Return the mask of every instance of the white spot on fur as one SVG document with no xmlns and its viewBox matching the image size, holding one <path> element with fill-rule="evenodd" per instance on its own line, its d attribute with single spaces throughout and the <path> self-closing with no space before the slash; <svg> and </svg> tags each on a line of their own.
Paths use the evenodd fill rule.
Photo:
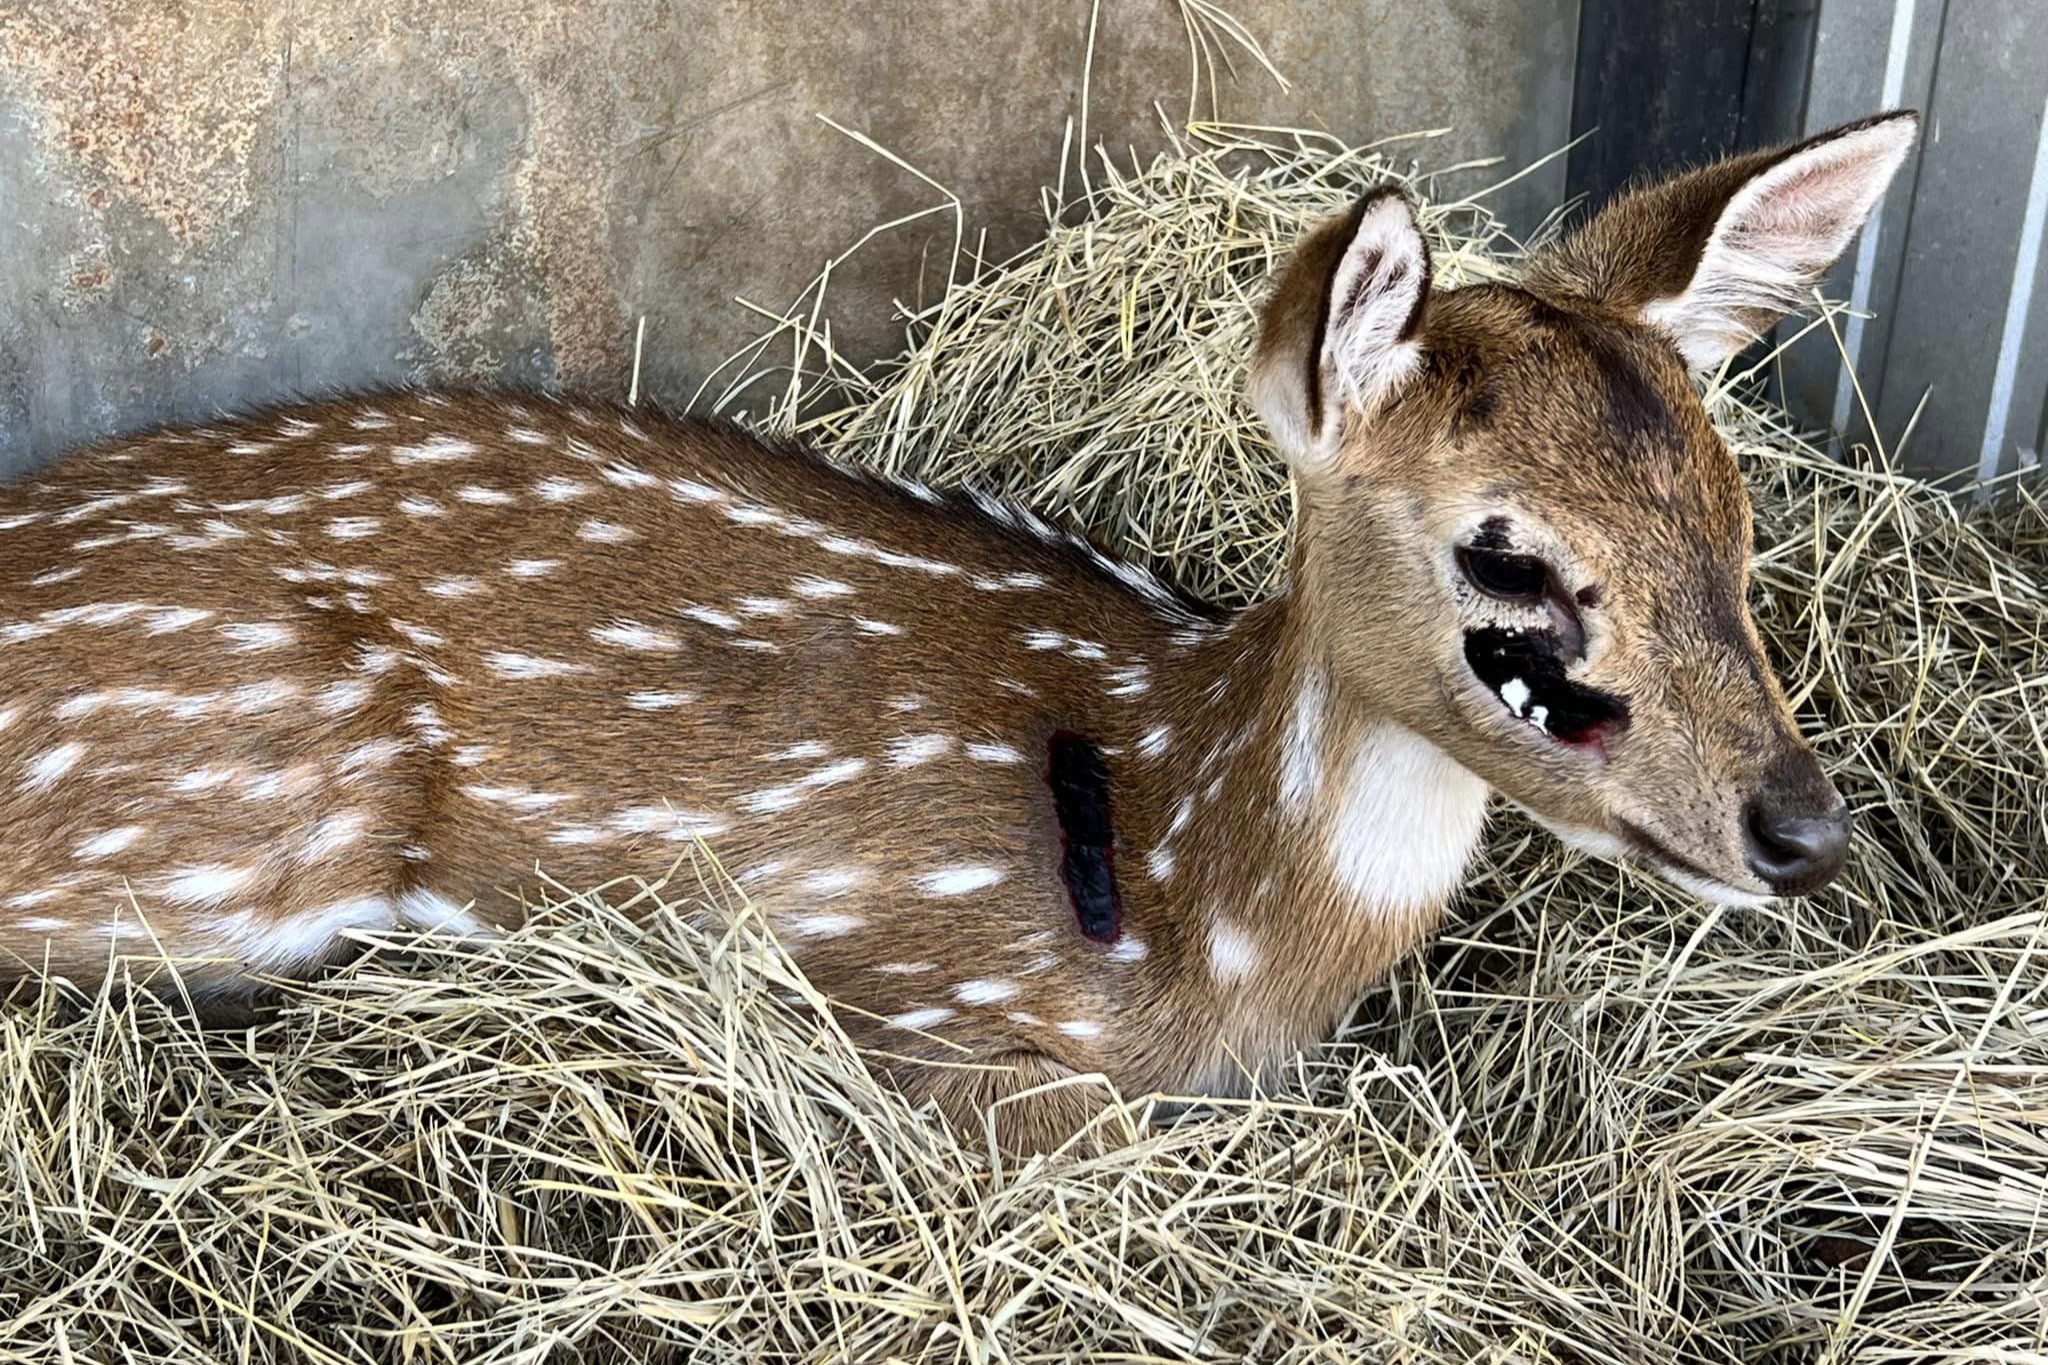
<svg viewBox="0 0 2048 1365">
<path fill-rule="evenodd" d="M 442 504 L 431 498 L 419 495 L 408 495 L 400 500 L 397 505 L 398 509 L 406 515 L 416 517 L 433 517 L 442 515 L 446 512 Z"/>
<path fill-rule="evenodd" d="M 630 528 L 607 521 L 593 518 L 582 523 L 577 532 L 579 538 L 589 542 L 603 544 L 623 544 L 639 538 L 639 533 Z"/>
<path fill-rule="evenodd" d="M 947 1007 L 926 1007 L 888 1017 L 888 1022 L 902 1028 L 921 1031 L 929 1029 L 953 1017 L 957 1011 Z"/>
<path fill-rule="evenodd" d="M 468 441 L 446 436 L 435 436 L 421 443 L 394 448 L 392 456 L 393 462 L 402 465 L 461 461 L 476 453 L 477 447 Z"/>
<path fill-rule="evenodd" d="M 763 616 L 768 617 L 778 617 L 787 615 L 793 605 L 785 599 L 749 596 L 738 599 L 735 604 L 740 614 L 749 617 Z"/>
<path fill-rule="evenodd" d="M 360 842 L 368 827 L 368 819 L 361 812 L 344 812 L 324 817 L 317 821 L 307 833 L 299 853 L 300 860 L 309 863 L 319 861 Z"/>
<path fill-rule="evenodd" d="M 1149 671 L 1144 665 L 1111 669 L 1108 674 L 1114 685 L 1108 689 L 1108 696 L 1137 696 L 1151 690 Z"/>
<path fill-rule="evenodd" d="M 805 892 L 824 898 L 844 895 L 869 881 L 869 874 L 863 869 L 855 867 L 843 867 L 817 870 L 806 874 L 801 878 L 799 884 Z"/>
<path fill-rule="evenodd" d="M 1125 964 L 1132 964 L 1145 960 L 1149 954 L 1148 946 L 1140 939 L 1131 935 L 1124 935 L 1107 955 L 1110 960 Z"/>
<path fill-rule="evenodd" d="M 618 487 L 636 489 L 650 487 L 660 482 L 657 478 L 637 468 L 622 462 L 615 462 L 606 466 L 602 476 L 609 482 Z"/>
<path fill-rule="evenodd" d="M 30 585 L 38 587 L 53 585 L 81 575 L 84 571 L 82 566 L 48 571 L 37 576 L 30 581 Z"/>
<path fill-rule="evenodd" d="M 894 962 L 879 964 L 874 970 L 881 974 L 903 976 L 928 974 L 936 969 L 936 964 L 928 961 Z"/>
<path fill-rule="evenodd" d="M 346 777 L 365 771 L 385 767 L 407 748 L 403 742 L 388 737 L 365 741 L 353 746 L 342 754 L 336 764 L 337 771 Z"/>
<path fill-rule="evenodd" d="M 533 492 L 545 502 L 554 503 L 564 503 L 595 492 L 594 486 L 579 480 L 558 475 L 545 478 L 534 484 Z"/>
<path fill-rule="evenodd" d="M 1282 808 L 1295 812 L 1303 811 L 1319 789 L 1322 781 L 1321 735 L 1326 707 L 1326 688 L 1321 670 L 1311 668 L 1304 676 L 1297 693 L 1288 731 L 1283 741 L 1280 758 L 1279 797 Z"/>
<path fill-rule="evenodd" d="M 218 905 L 229 899 L 253 878 L 250 869 L 219 864 L 207 864 L 184 869 L 170 876 L 163 885 L 162 895 L 166 900 L 180 904 L 196 906 Z"/>
<path fill-rule="evenodd" d="M 1005 764 L 1019 764 L 1024 762 L 1024 755 L 1011 745 L 995 742 L 973 742 L 966 745 L 964 751 L 970 759 L 981 762 Z"/>
<path fill-rule="evenodd" d="M 563 565 L 563 561 L 556 559 L 514 559 L 506 565 L 505 572 L 512 577 L 525 578 L 543 577 Z"/>
<path fill-rule="evenodd" d="M 381 520 L 373 517 L 348 517 L 331 519 L 326 525 L 326 534 L 335 539 L 358 539 L 371 537 L 377 534 L 381 527 Z"/>
<path fill-rule="evenodd" d="M 791 590 L 800 597 L 818 600 L 837 598 L 853 595 L 856 590 L 842 581 L 803 574 L 792 581 Z"/>
<path fill-rule="evenodd" d="M 1075 1019 L 1061 1022 L 1057 1027 L 1059 1032 L 1069 1037 L 1085 1040 L 1100 1038 L 1104 1030 L 1101 1024 L 1091 1020 Z"/>
<path fill-rule="evenodd" d="M 549 809 L 572 799 L 568 794 L 536 791 L 522 786 L 496 786 L 472 784 L 459 788 L 463 794 L 483 803 L 509 806 L 524 812 L 537 812 Z"/>
<path fill-rule="evenodd" d="M 146 827 L 139 825 L 129 825 L 109 830 L 81 841 L 74 850 L 73 857 L 80 861 L 94 861 L 113 856 L 129 848 L 146 833 Z"/>
<path fill-rule="evenodd" d="M 192 793 L 211 790 L 228 783 L 236 777 L 238 770 L 226 768 L 202 768 L 183 774 L 172 782 L 172 790 L 184 793 Z"/>
<path fill-rule="evenodd" d="M 21 784 L 22 791 L 35 792 L 45 790 L 54 785 L 80 761 L 87 747 L 77 741 L 59 745 L 24 764 L 25 777 Z"/>
<path fill-rule="evenodd" d="M 695 702 L 695 694 L 681 691 L 636 691 L 628 695 L 627 704 L 633 709 L 649 711 L 671 710 Z"/>
<path fill-rule="evenodd" d="M 734 524 L 751 527 L 776 526 L 784 524 L 786 520 L 782 515 L 772 510 L 748 504 L 734 504 L 724 508 L 723 515 Z"/>
<path fill-rule="evenodd" d="M 722 630 L 729 631 L 737 630 L 741 623 L 740 618 L 731 613 L 715 608 L 703 606 L 692 606 L 682 610 L 682 615 Z"/>
<path fill-rule="evenodd" d="M 1060 632 L 1041 629 L 1024 630 L 1021 637 L 1027 648 L 1036 651 L 1049 651 L 1063 648 L 1067 638 Z"/>
<path fill-rule="evenodd" d="M 1160 725 L 1145 733 L 1140 739 L 1136 747 L 1139 755 L 1149 760 L 1156 760 L 1165 754 L 1169 749 L 1173 732 L 1172 725 Z"/>
<path fill-rule="evenodd" d="M 941 756 L 949 750 L 953 742 L 950 736 L 934 733 L 917 735 L 899 735 L 887 741 L 890 762 L 895 766 L 904 768 L 918 766 Z"/>
<path fill-rule="evenodd" d="M 766 761 L 777 762 L 799 761 L 826 757 L 830 752 L 830 746 L 822 741 L 811 740 L 799 742 L 765 756 Z"/>
<path fill-rule="evenodd" d="M 1212 923 L 1209 933 L 1208 958 L 1211 975 L 1220 985 L 1233 985 L 1252 976 L 1260 966 L 1261 954 L 1255 942 L 1248 933 L 1231 921 L 1219 918 Z"/>
<path fill-rule="evenodd" d="M 849 914 L 828 912 L 808 912 L 789 916 L 786 922 L 786 931 L 791 937 L 806 939 L 839 937 L 864 927 L 866 921 L 861 917 Z"/>
<path fill-rule="evenodd" d="M 953 990 L 953 997 L 962 1004 L 973 1005 L 986 1005 L 1002 1003 L 1013 999 L 1020 993 L 1020 989 L 1014 982 L 997 979 L 975 979 L 960 983 Z"/>
<path fill-rule="evenodd" d="M 847 758 L 826 766 L 800 779 L 807 786 L 825 786 L 836 785 L 853 780 L 866 772 L 870 764 L 866 758 Z"/>
<path fill-rule="evenodd" d="M 727 831 L 729 825 L 717 816 L 677 808 L 664 804 L 629 807 L 614 813 L 607 821 L 614 829 L 626 834 L 654 833 L 671 842 L 684 842 L 715 837 Z"/>
<path fill-rule="evenodd" d="M 726 501 L 729 495 L 704 483 L 684 478 L 676 478 L 668 481 L 668 487 L 677 498 L 686 501 L 709 504 Z"/>
<path fill-rule="evenodd" d="M 773 813 L 789 809 L 801 803 L 810 789 L 838 785 L 855 779 L 867 770 L 869 763 L 866 758 L 848 758 L 828 765 L 804 776 L 789 784 L 751 793 L 741 798 L 738 803 L 741 808 L 753 813 Z"/>
<path fill-rule="evenodd" d="M 583 665 L 513 651 L 491 651 L 483 656 L 484 665 L 499 676 L 510 679 L 535 679 L 561 676 L 588 671 Z"/>
<path fill-rule="evenodd" d="M 590 630 L 591 637 L 601 643 L 639 652 L 677 652 L 683 647 L 681 641 L 671 633 L 655 629 L 632 620 L 620 620 Z"/>
<path fill-rule="evenodd" d="M 337 715 L 358 709 L 368 701 L 372 690 L 368 683 L 356 679 L 345 679 L 327 685 L 315 694 L 315 704 L 324 714 Z"/>
<path fill-rule="evenodd" d="M 1174 873 L 1177 863 L 1175 848 L 1170 844 L 1160 844 L 1146 855 L 1147 870 L 1152 879 L 1162 883 L 1170 880 Z"/>
<path fill-rule="evenodd" d="M 409 707 L 406 714 L 407 723 L 426 747 L 439 747 L 452 738 L 453 734 L 431 702 L 422 702 Z"/>
<path fill-rule="evenodd" d="M 240 685 L 227 691 L 226 700 L 231 710 L 237 715 L 249 715 L 276 708 L 301 695 L 302 690 L 297 683 L 284 679 L 271 679 Z"/>
<path fill-rule="evenodd" d="M 903 635 L 903 627 L 888 622 L 857 616 L 850 618 L 855 626 L 865 634 L 884 636 Z"/>
<path fill-rule="evenodd" d="M 959 865 L 920 875 L 914 880 L 925 893 L 933 896 L 948 897 L 966 895 L 993 887 L 1006 879 L 1006 873 L 998 868 L 982 865 Z"/>
<path fill-rule="evenodd" d="M 290 625 L 278 622 L 252 622 L 225 625 L 218 628 L 221 636 L 235 644 L 237 652 L 255 652 L 278 648 L 291 643 L 297 633 Z"/>
</svg>

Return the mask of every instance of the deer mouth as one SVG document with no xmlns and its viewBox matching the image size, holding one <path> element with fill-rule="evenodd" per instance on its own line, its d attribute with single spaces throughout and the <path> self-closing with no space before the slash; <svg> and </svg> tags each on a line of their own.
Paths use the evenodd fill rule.
<svg viewBox="0 0 2048 1365">
<path fill-rule="evenodd" d="M 1640 825 L 1623 820 L 1616 834 L 1553 821 L 1523 802 L 1509 798 L 1509 803 L 1567 846 L 1609 862 L 1631 864 L 1673 887 L 1713 904 L 1750 907 L 1765 905 L 1775 898 L 1770 894 L 1739 885 L 1711 873 L 1694 860 L 1680 854 Z"/>
<path fill-rule="evenodd" d="M 1753 907 L 1769 903 L 1775 897 L 1769 891 L 1760 892 L 1734 884 L 1708 871 L 1696 862 L 1679 854 L 1640 826 L 1624 821 L 1621 827 L 1634 861 L 1667 883 L 1713 904 Z"/>
</svg>

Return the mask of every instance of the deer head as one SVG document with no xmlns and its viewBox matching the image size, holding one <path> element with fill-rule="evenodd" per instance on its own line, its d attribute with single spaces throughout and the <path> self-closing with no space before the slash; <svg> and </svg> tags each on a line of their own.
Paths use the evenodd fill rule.
<svg viewBox="0 0 2048 1365">
<path fill-rule="evenodd" d="M 1895 112 L 1793 146 L 1736 157 L 1629 194 L 1531 261 L 1521 285 L 1432 290 L 1428 252 L 1411 205 L 1394 189 L 1375 192 L 1302 243 L 1269 301 L 1251 380 L 1254 401 L 1291 463 L 1302 502 L 1293 578 L 1308 644 L 1351 705 L 1419 731 L 1573 846 L 1638 862 L 1709 900 L 1740 902 L 1817 890 L 1841 870 L 1851 827 L 1846 807 L 1799 733 L 1745 604 L 1752 517 L 1740 470 L 1711 425 L 1694 383 L 1803 301 L 1859 229 L 1910 148 L 1918 118 Z"/>
</svg>

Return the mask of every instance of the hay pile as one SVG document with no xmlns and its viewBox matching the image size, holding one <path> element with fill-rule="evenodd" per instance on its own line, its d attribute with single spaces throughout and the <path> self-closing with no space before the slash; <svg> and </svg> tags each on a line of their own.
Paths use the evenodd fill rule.
<svg viewBox="0 0 2048 1365">
<path fill-rule="evenodd" d="M 237 1361 L 1256 1361 L 2048 1359 L 2048 828 L 2048 515 L 2026 499 L 1987 517 L 1863 462 L 1835 466 L 1730 391 L 1715 403 L 1758 491 L 1760 616 L 1811 730 L 1861 817 L 1853 869 L 1826 898 L 1759 912 L 1713 911 L 1557 847 L 1508 818 L 1438 945 L 1365 1001 L 1343 1039 L 1305 1059 L 1286 1093 L 1158 1133 L 1106 1159 L 993 1164 L 878 1090 L 845 1040 L 780 1001 L 802 982 L 744 918 L 722 936 L 689 927 L 692 906 L 731 902 L 710 871 L 570 898 L 502 946 L 397 943 L 253 1029 L 202 1033 L 147 1000 L 70 1010 L 51 996 L 0 1011 L 0 1334 L 8 1359 Z M 804 343 L 773 417 L 849 457 L 1020 492 L 1226 599 L 1253 597 L 1275 582 L 1290 509 L 1284 477 L 1237 395 L 1259 281 L 1300 229 L 1388 171 L 1373 157 L 1300 138 L 1208 131 L 1184 154 L 1098 181 L 1080 215 L 1023 258 L 963 280 L 914 327 L 908 353 L 865 374 L 838 361 L 810 311 L 781 332 Z M 1446 207 L 1429 213 L 1443 279 L 1499 274 L 1483 215 Z"/>
</svg>

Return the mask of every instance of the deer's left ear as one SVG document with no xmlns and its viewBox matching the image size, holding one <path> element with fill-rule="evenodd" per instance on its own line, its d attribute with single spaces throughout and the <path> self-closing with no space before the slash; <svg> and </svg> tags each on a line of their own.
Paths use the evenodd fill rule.
<svg viewBox="0 0 2048 1365">
<path fill-rule="evenodd" d="M 1812 291 L 1861 228 L 1909 152 L 1918 128 L 1918 114 L 1905 110 L 1846 125 L 1796 145 L 1738 156 L 1632 193 L 1605 209 L 1583 228 L 1535 258 L 1525 276 L 1525 286 L 1539 294 L 1577 299 L 1636 318 L 1667 334 L 1696 373 L 1714 369 L 1786 315 L 1810 301 Z"/>
<path fill-rule="evenodd" d="M 1298 473 L 1312 474 L 1330 465 L 1341 442 L 1347 407 L 1369 421 L 1421 370 L 1420 320 L 1430 287 L 1430 260 L 1412 205 L 1399 190 L 1387 186 L 1363 197 L 1346 217 L 1322 225 L 1296 249 L 1266 305 L 1250 378 L 1251 399 Z"/>
</svg>

